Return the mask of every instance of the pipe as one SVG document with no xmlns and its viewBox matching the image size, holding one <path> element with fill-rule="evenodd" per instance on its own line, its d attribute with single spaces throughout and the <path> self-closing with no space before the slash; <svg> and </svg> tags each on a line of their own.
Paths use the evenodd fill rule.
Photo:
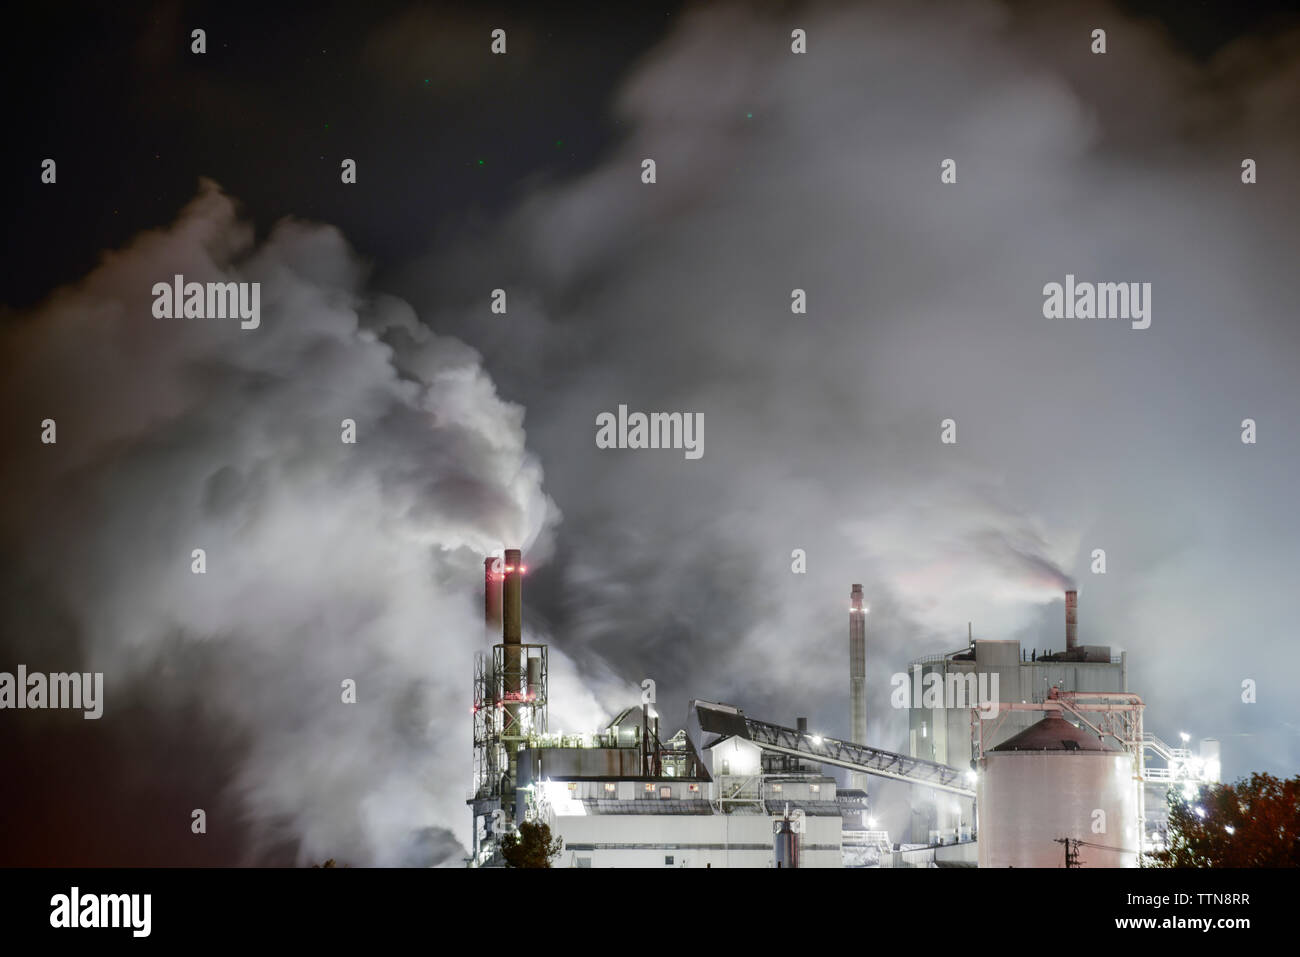
<svg viewBox="0 0 1300 957">
<path fill-rule="evenodd" d="M 501 775 L 497 737 L 501 722 L 501 717 L 498 711 L 500 700 L 495 679 L 493 646 L 497 641 L 502 629 L 502 599 L 503 559 L 490 556 L 484 559 L 484 632 L 486 645 L 484 702 L 487 712 L 484 718 L 487 733 L 492 740 L 486 747 L 486 775 L 494 791 L 501 786 Z"/>
<path fill-rule="evenodd" d="M 1066 638 L 1066 653 L 1075 652 L 1077 645 L 1077 590 L 1067 590 L 1065 594 Z"/>
<path fill-rule="evenodd" d="M 522 670 L 521 625 L 522 611 L 521 602 L 522 576 L 521 553 L 520 549 L 507 549 L 504 556 L 503 577 L 503 661 L 502 687 L 505 700 L 505 717 L 503 731 L 508 758 L 508 780 L 506 790 L 511 800 L 518 780 L 518 746 L 523 730 L 519 725 L 520 699 L 524 677 Z"/>
<path fill-rule="evenodd" d="M 865 618 L 866 610 L 863 600 L 863 589 L 861 584 L 852 584 L 849 629 L 850 687 L 850 705 L 851 709 L 850 738 L 854 743 L 865 744 L 867 736 L 865 656 Z M 850 775 L 849 787 L 865 791 L 867 787 L 867 780 L 865 775 L 855 773 Z"/>
<path fill-rule="evenodd" d="M 522 610 L 521 605 L 522 577 L 521 554 L 520 549 L 506 549 L 503 570 L 503 605 L 502 616 L 503 624 L 502 639 L 504 646 L 504 691 L 509 702 L 512 695 L 517 696 L 522 691 L 521 655 L 521 626 Z"/>
<path fill-rule="evenodd" d="M 508 548 L 505 552 L 503 572 L 503 643 L 518 645 L 521 641 L 521 595 L 522 579 L 521 550 Z"/>
</svg>

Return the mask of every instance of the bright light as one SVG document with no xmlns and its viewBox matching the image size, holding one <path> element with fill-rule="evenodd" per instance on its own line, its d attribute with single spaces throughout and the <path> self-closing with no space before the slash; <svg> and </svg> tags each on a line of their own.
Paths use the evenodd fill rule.
<svg viewBox="0 0 1300 957">
<path fill-rule="evenodd" d="M 1235 834 L 1235 828 L 1229 825 L 1225 825 L 1225 831 L 1230 835 Z"/>
<path fill-rule="evenodd" d="M 875 829 L 877 825 L 877 820 L 873 817 L 869 817 L 867 820 L 868 827 L 871 829 Z"/>
<path fill-rule="evenodd" d="M 864 606 L 863 611 L 864 614 L 869 613 L 870 609 L 869 608 Z"/>
<path fill-rule="evenodd" d="M 1198 806 L 1194 809 L 1198 817 L 1203 819 L 1207 816 L 1205 811 L 1202 807 Z"/>
<path fill-rule="evenodd" d="M 966 776 L 968 781 L 972 784 L 977 783 L 977 775 L 976 771 L 972 769 L 967 772 Z"/>
<path fill-rule="evenodd" d="M 1190 736 L 1184 732 L 1180 732 L 1180 737 L 1183 742 L 1186 743 L 1190 741 Z"/>
<path fill-rule="evenodd" d="M 552 808 L 557 816 L 583 816 L 587 813 L 583 802 L 574 798 L 574 794 L 565 782 L 553 782 L 548 780 L 543 783 L 543 791 L 546 800 Z"/>
<path fill-rule="evenodd" d="M 814 746 L 820 747 L 823 742 L 822 736 L 818 735 L 813 735 L 811 739 Z"/>
</svg>

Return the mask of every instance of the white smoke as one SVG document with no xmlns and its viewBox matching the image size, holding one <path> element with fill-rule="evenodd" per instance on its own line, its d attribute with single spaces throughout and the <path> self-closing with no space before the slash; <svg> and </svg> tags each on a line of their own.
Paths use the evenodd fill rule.
<svg viewBox="0 0 1300 957">
<path fill-rule="evenodd" d="M 887 700 L 889 675 L 913 657 L 965 646 L 968 620 L 979 638 L 1024 638 L 1027 647 L 1061 647 L 1061 593 L 1071 579 L 1081 584 L 1081 641 L 1132 650 L 1131 683 L 1150 697 L 1154 722 L 1216 703 L 1202 733 L 1269 718 L 1239 707 L 1240 681 L 1271 667 L 1263 651 L 1285 629 L 1286 549 L 1297 529 L 1284 479 L 1296 462 L 1286 438 L 1243 448 L 1236 426 L 1248 414 L 1284 424 L 1294 418 L 1296 325 L 1285 319 L 1294 257 L 1297 35 L 1243 39 L 1206 63 L 1187 57 L 1158 29 L 1107 4 L 813 4 L 794 11 L 725 3 L 694 8 L 633 69 L 613 99 L 620 137 L 591 170 L 538 187 L 482 241 L 417 262 L 400 290 L 438 324 L 480 347 L 493 374 L 530 412 L 530 442 L 546 464 L 548 489 L 564 510 L 564 640 L 615 660 L 625 674 L 658 677 L 660 699 L 730 696 L 759 714 L 788 720 L 805 709 L 831 729 L 846 722 L 844 620 L 849 583 L 863 581 L 870 601 L 868 674 L 873 700 Z M 1041 288 L 1069 272 L 1090 280 L 1152 282 L 1152 327 L 1043 319 Z M 625 403 L 631 409 L 700 412 L 706 419 L 704 458 L 594 447 L 595 416 Z M 503 286 L 512 294 L 508 332 L 481 324 L 482 289 Z M 901 741 L 896 713 L 874 709 L 873 742 Z M 1259 157 L 1273 179 L 1243 186 L 1240 162 Z M 1090 53 L 1091 29 L 1108 27 L 1109 52 Z M 1109 551 L 1108 575 L 1091 575 L 1092 548 Z M 790 30 L 807 29 L 808 54 L 790 53 Z M 792 289 L 808 292 L 808 315 L 790 313 Z M 955 419 L 957 444 L 940 444 L 940 422 Z M 939 182 L 944 159 L 957 160 L 957 184 Z M 793 549 L 807 553 L 807 575 L 791 574 Z M 640 182 L 642 159 L 656 160 L 656 183 Z M 1223 644 L 1246 621 L 1255 640 Z M 1188 615 L 1187 594 L 1215 595 Z"/>
<path fill-rule="evenodd" d="M 541 489 L 542 472 L 525 447 L 522 409 L 498 398 L 473 349 L 429 332 L 400 300 L 365 294 L 365 271 L 334 228 L 287 221 L 261 243 L 215 184 L 206 182 L 175 224 L 110 255 L 78 285 L 57 292 L 6 332 L 5 351 L 26 361 L 1 387 L 10 434 L 32 437 L 6 465 L 5 541 L 22 545 L 29 575 L 76 624 L 86 669 L 106 673 L 106 727 L 140 695 L 156 703 L 197 707 L 244 746 L 231 785 L 260 849 L 289 841 L 301 860 L 383 865 L 458 862 L 456 843 L 441 828 L 464 833 L 470 771 L 469 658 L 483 629 L 474 598 L 483 555 L 506 544 L 529 548 L 534 563 L 544 556 L 555 510 Z M 218 319 L 160 320 L 151 315 L 151 286 L 178 273 L 194 281 L 261 281 L 263 321 L 255 331 Z M 43 417 L 57 421 L 57 445 L 36 440 Z M 206 550 L 206 574 L 192 574 L 191 551 Z M 341 442 L 343 419 L 356 421 L 357 443 Z M 357 704 L 342 703 L 344 680 L 355 680 Z M 200 805 L 216 805 L 223 795 L 197 795 Z"/>
</svg>

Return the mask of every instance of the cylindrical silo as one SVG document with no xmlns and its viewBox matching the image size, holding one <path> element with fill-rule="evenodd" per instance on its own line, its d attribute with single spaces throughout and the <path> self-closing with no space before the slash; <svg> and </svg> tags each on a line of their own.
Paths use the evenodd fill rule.
<svg viewBox="0 0 1300 957">
<path fill-rule="evenodd" d="M 776 868 L 799 868 L 799 836 L 788 816 L 776 823 L 774 830 L 774 863 Z"/>
<path fill-rule="evenodd" d="M 979 810 L 978 854 L 980 867 L 1065 867 L 1067 850 L 1062 838 L 1087 842 L 1078 848 L 1078 861 L 1082 867 L 1133 867 L 1137 865 L 1137 786 L 1132 755 L 1067 722 L 1058 710 L 1050 710 L 1045 718 L 985 753 L 980 762 L 977 797 Z"/>
</svg>

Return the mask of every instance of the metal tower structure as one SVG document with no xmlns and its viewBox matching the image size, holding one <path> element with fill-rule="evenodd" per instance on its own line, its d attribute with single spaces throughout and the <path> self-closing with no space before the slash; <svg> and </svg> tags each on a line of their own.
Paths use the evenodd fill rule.
<svg viewBox="0 0 1300 957">
<path fill-rule="evenodd" d="M 526 570 L 518 549 L 509 549 L 504 558 L 490 558 L 485 561 L 485 629 L 490 638 L 500 636 L 489 652 L 476 654 L 473 693 L 474 793 L 482 808 L 494 803 L 512 814 L 514 810 L 518 752 L 531 738 L 548 733 L 548 645 L 522 643 L 522 577 Z"/>
<path fill-rule="evenodd" d="M 868 610 L 863 602 L 863 592 L 861 584 L 853 584 L 851 589 L 849 617 L 850 698 L 851 706 L 851 738 L 854 743 L 865 744 L 867 737 L 866 708 L 865 641 L 865 617 Z M 867 792 L 867 775 L 861 772 L 851 772 L 850 777 L 850 787 Z"/>
</svg>

